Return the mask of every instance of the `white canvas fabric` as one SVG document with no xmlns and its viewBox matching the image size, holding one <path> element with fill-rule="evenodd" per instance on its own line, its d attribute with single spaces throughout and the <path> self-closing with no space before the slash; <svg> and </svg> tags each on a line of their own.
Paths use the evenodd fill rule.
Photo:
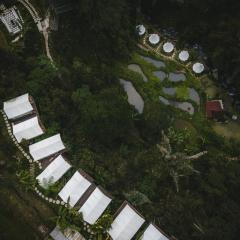
<svg viewBox="0 0 240 240">
<path fill-rule="evenodd" d="M 91 185 L 91 182 L 89 181 L 84 177 L 77 171 L 72 177 L 66 184 L 63 188 L 58 194 L 63 201 L 67 203 L 69 198 L 69 203 L 71 207 L 74 207 L 75 205 L 87 190 Z"/>
<path fill-rule="evenodd" d="M 28 140 L 43 134 L 44 132 L 41 127 L 38 120 L 38 117 L 34 117 L 27 120 L 14 125 L 14 124 L 12 125 L 13 129 L 13 133 L 16 138 L 18 142 L 20 142 L 24 139 Z"/>
<path fill-rule="evenodd" d="M 145 34 L 146 30 L 145 26 L 143 25 L 140 25 L 136 26 L 136 28 L 138 32 L 139 36 L 141 36 Z"/>
<path fill-rule="evenodd" d="M 180 52 L 179 55 L 179 59 L 184 62 L 188 60 L 190 55 L 189 56 L 189 52 L 185 50 L 184 50 Z"/>
<path fill-rule="evenodd" d="M 65 149 L 65 147 L 61 139 L 60 134 L 57 134 L 53 136 L 36 143 L 29 146 L 29 151 L 34 160 L 37 161 L 52 155 L 60 151 Z"/>
<path fill-rule="evenodd" d="M 29 100 L 29 93 L 25 94 L 15 98 L 8 101 L 4 102 L 4 111 L 9 119 L 11 119 L 23 116 L 24 115 L 33 111 L 33 108 Z"/>
<path fill-rule="evenodd" d="M 166 42 L 165 44 L 164 42 L 163 49 L 165 53 L 171 53 L 174 49 L 174 45 L 170 42 Z"/>
<path fill-rule="evenodd" d="M 158 34 L 150 34 L 149 38 L 149 42 L 154 45 L 158 44 L 160 42 L 160 38 Z"/>
<path fill-rule="evenodd" d="M 139 239 L 142 240 L 169 240 L 166 236 L 161 233 L 153 224 L 150 224 L 146 230 L 144 232 L 141 238 Z"/>
<path fill-rule="evenodd" d="M 195 63 L 193 66 L 193 68 L 192 68 L 195 73 L 199 74 L 203 72 L 204 70 L 204 65 L 203 64 L 198 62 L 199 63 Z"/>
<path fill-rule="evenodd" d="M 42 187 L 46 188 L 49 186 L 45 185 L 50 183 L 52 184 L 58 181 L 71 167 L 71 165 L 61 156 L 63 155 L 59 155 L 58 157 L 53 160 L 41 174 L 36 177 L 36 178 L 39 182 L 39 183 Z"/>
<path fill-rule="evenodd" d="M 137 232 L 145 221 L 141 216 L 128 205 L 130 204 L 126 204 L 126 205 L 114 220 L 111 226 L 111 228 L 108 232 L 112 239 L 115 240 L 129 240 L 133 238 L 133 237 Z"/>
<path fill-rule="evenodd" d="M 80 212 L 83 214 L 83 219 L 90 224 L 94 224 L 103 213 L 107 207 L 110 203 L 112 199 L 107 196 L 98 188 L 96 188 L 89 197 L 86 201 L 82 206 L 79 211 Z"/>
</svg>

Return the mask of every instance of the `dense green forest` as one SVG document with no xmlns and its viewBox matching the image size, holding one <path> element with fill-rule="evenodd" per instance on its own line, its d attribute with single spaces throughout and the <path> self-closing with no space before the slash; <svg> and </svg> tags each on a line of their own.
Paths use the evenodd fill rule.
<svg viewBox="0 0 240 240">
<path fill-rule="evenodd" d="M 208 57 L 207 64 L 211 69 L 219 68 L 219 85 L 229 80 L 228 88 L 236 88 L 236 100 L 240 98 L 237 92 L 240 88 L 238 81 L 239 72 L 238 65 L 240 60 L 239 39 L 240 19 L 239 15 L 240 3 L 235 0 L 200 0 L 170 1 L 84 0 L 74 2 L 74 10 L 60 16 L 58 31 L 50 34 L 50 44 L 56 66 L 54 68 L 45 56 L 42 39 L 28 14 L 19 6 L 26 20 L 27 29 L 22 42 L 16 45 L 10 44 L 7 34 L 1 25 L 0 32 L 0 99 L 3 101 L 27 92 L 33 96 L 39 110 L 42 121 L 47 128 L 47 134 L 61 133 L 68 148 L 68 156 L 72 164 L 83 169 L 114 196 L 115 200 L 113 208 L 117 208 L 125 198 L 129 200 L 149 221 L 153 221 L 167 233 L 179 239 L 208 240 L 239 239 L 240 211 L 240 161 L 231 161 L 230 157 L 240 156 L 240 142 L 233 139 L 228 140 L 212 131 L 210 123 L 199 113 L 191 119 L 168 108 L 153 99 L 148 100 L 143 114 L 138 114 L 134 108 L 128 104 L 125 94 L 118 80 L 124 66 L 131 61 L 132 56 L 137 52 L 135 28 L 136 24 L 144 22 L 161 29 L 173 28 L 178 32 L 177 37 L 179 47 L 199 43 Z M 209 152 L 198 160 L 187 165 L 196 169 L 197 173 L 188 170 L 180 164 L 173 163 L 174 167 L 168 163 L 161 154 L 158 147 L 162 140 L 162 129 L 168 135 L 173 152 L 189 156 L 205 150 Z M 184 176 L 179 179 L 179 191 L 177 191 L 170 172 L 172 168 Z M 40 1 L 39 8 L 47 5 L 47 1 Z"/>
</svg>

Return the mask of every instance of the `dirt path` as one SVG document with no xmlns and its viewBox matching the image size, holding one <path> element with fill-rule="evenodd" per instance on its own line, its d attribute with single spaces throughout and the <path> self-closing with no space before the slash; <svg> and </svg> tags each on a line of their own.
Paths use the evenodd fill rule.
<svg viewBox="0 0 240 240">
<path fill-rule="evenodd" d="M 28 11 L 36 24 L 39 31 L 43 36 L 44 37 L 45 47 L 46 54 L 48 58 L 51 62 L 53 65 L 53 59 L 50 52 L 49 43 L 49 31 L 48 33 L 49 27 L 49 14 L 46 15 L 45 19 L 44 19 L 41 17 L 40 16 L 35 8 L 29 1 L 30 0 L 18 0 Z"/>
</svg>

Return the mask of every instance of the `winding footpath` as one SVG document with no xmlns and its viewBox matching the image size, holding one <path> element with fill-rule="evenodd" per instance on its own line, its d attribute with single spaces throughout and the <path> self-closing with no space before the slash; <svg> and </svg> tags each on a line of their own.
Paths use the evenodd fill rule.
<svg viewBox="0 0 240 240">
<path fill-rule="evenodd" d="M 54 65 L 54 62 L 50 52 L 49 43 L 49 16 L 49 11 L 46 15 L 44 20 L 41 16 L 40 18 L 40 16 L 35 8 L 29 1 L 30 0 L 16 0 L 19 2 L 25 7 L 32 17 L 37 26 L 37 27 L 39 31 L 43 36 L 44 38 L 46 55 L 53 65 Z"/>
</svg>

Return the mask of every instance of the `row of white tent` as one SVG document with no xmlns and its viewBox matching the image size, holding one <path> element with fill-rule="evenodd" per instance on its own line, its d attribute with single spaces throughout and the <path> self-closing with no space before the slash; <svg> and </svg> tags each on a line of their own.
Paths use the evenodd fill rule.
<svg viewBox="0 0 240 240">
<path fill-rule="evenodd" d="M 13 133 L 18 142 L 20 142 L 25 139 L 25 140 L 29 140 L 36 137 L 41 135 L 44 133 L 44 129 L 39 120 L 37 114 L 37 110 L 36 110 L 34 105 L 33 100 L 29 94 L 25 94 L 18 97 L 5 102 L 3 107 L 6 114 L 8 118 L 9 119 L 13 121 L 12 125 L 13 131 Z"/>
<path fill-rule="evenodd" d="M 148 42 L 152 45 L 154 46 L 160 43 L 160 35 L 157 33 L 153 33 L 148 35 Z M 168 41 L 163 44 L 162 49 L 166 54 L 172 54 L 175 48 L 174 44 L 172 42 Z M 193 64 L 192 69 L 194 73 L 199 74 L 203 73 L 205 69 L 205 65 L 199 62 L 197 62 Z M 186 50 L 181 50 L 178 55 L 178 59 L 182 62 L 186 62 L 189 60 L 190 56 L 189 52 Z M 144 25 L 137 25 L 136 28 L 137 32 L 139 36 L 143 36 L 146 32 L 146 29 Z"/>
<path fill-rule="evenodd" d="M 70 207 L 79 207 L 79 213 L 82 213 L 84 221 L 90 224 L 94 224 L 104 212 L 113 199 L 99 186 L 95 186 L 93 179 L 82 170 L 78 170 L 74 174 L 59 192 L 58 195 L 65 203 L 69 203 Z M 61 153 L 66 149 L 59 133 L 29 146 L 29 151 L 35 162 L 36 161 L 40 161 L 47 158 L 51 159 L 51 163 L 36 177 L 39 183 L 43 188 L 47 188 L 49 183 L 51 184 L 57 182 L 72 167 Z M 109 234 L 113 240 L 131 240 L 141 228 L 145 221 L 145 220 L 126 200 L 115 215 Z M 20 117 L 26 116 L 34 111 L 33 101 L 27 93 L 23 95 L 5 102 L 4 103 L 4 110 L 8 118 L 15 121 Z M 38 117 L 30 118 L 31 122 L 31 125 L 28 119 L 15 125 L 13 123 L 13 132 L 17 139 L 28 139 L 28 137 L 33 138 L 33 136 L 37 136 L 39 132 L 35 131 L 35 127 L 38 126 Z M 144 240 L 168 240 L 167 236 L 158 228 L 154 225 L 150 224 L 139 239 Z"/>
</svg>

